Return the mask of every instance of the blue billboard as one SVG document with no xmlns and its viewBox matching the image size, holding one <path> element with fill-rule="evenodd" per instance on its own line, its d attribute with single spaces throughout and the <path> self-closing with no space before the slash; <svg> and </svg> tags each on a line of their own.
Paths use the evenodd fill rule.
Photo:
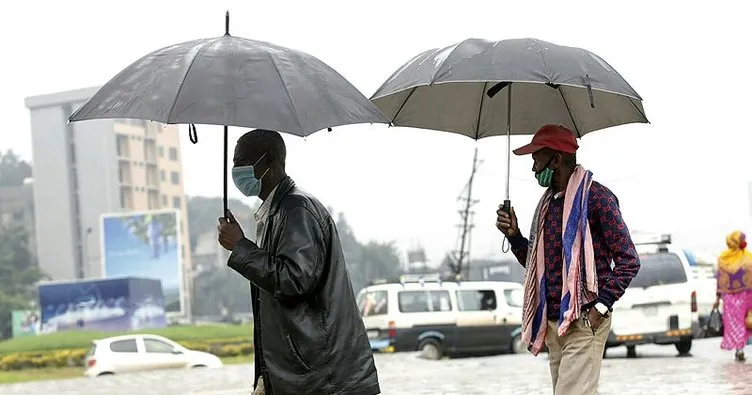
<svg viewBox="0 0 752 395">
<path fill-rule="evenodd" d="M 102 272 L 104 277 L 134 276 L 160 280 L 163 289 L 165 310 L 169 313 L 183 313 L 183 277 L 182 250 L 179 217 L 178 210 L 156 210 L 147 212 L 109 214 L 102 217 L 101 237 L 102 257 Z"/>
<path fill-rule="evenodd" d="M 76 330 L 113 331 L 123 331 L 162 327 L 167 325 L 164 308 L 164 301 L 161 284 L 158 280 L 139 278 L 113 278 L 111 279 L 83 280 L 78 281 L 43 283 L 39 285 L 38 289 L 41 318 L 41 333 Z"/>
</svg>

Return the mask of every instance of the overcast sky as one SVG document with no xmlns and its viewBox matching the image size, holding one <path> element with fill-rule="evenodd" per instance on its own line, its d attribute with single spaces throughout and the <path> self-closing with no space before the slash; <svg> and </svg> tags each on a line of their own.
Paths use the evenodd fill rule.
<svg viewBox="0 0 752 395">
<path fill-rule="evenodd" d="M 749 6 L 743 2 L 716 0 L 697 7 L 684 2 L 628 1 L 618 5 L 601 1 L 534 2 L 516 1 L 290 1 L 131 1 L 127 2 L 26 0 L 0 12 L 0 34 L 3 38 L 0 102 L 5 123 L 0 149 L 11 148 L 32 161 L 29 116 L 22 100 L 27 96 L 100 85 L 141 56 L 162 46 L 224 33 L 224 10 L 231 10 L 233 34 L 303 50 L 327 62 L 369 97 L 396 68 L 424 49 L 446 46 L 469 37 L 495 39 L 534 37 L 563 45 L 585 47 L 609 61 L 643 97 L 646 114 L 652 123 L 624 126 L 589 134 L 580 143 L 579 161 L 619 197 L 626 221 L 632 230 L 675 233 L 675 240 L 689 247 L 721 250 L 725 234 L 735 228 L 750 229 L 748 183 L 752 177 L 752 131 L 748 117 L 752 110 L 749 44 Z M 458 135 L 377 125 L 342 127 L 331 133 L 322 132 L 305 139 L 288 136 L 288 173 L 304 188 L 338 211 L 344 211 L 360 240 L 396 240 L 403 251 L 414 245 L 423 245 L 434 261 L 456 245 L 458 197 L 469 175 L 476 144 L 483 160 L 475 188 L 478 203 L 472 253 L 474 257 L 500 257 L 501 238 L 494 226 L 496 206 L 504 199 L 505 141 L 503 136 L 476 141 Z M 182 146 L 187 195 L 221 195 L 221 128 L 202 126 L 198 145 L 191 144 L 184 133 Z M 542 191 L 534 181 L 529 157 L 512 158 L 512 200 L 526 233 L 530 218 Z M 525 144 L 530 137 L 513 138 L 513 146 Z M 233 129 L 233 140 L 246 130 Z"/>
</svg>

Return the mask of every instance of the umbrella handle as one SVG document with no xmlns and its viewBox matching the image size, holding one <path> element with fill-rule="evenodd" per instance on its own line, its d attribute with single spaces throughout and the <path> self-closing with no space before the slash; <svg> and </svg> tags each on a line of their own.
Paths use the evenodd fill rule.
<svg viewBox="0 0 752 395">
<path fill-rule="evenodd" d="M 506 213 L 511 217 L 511 202 L 509 199 L 505 199 L 503 203 L 501 210 Z M 509 243 L 507 238 L 505 237 L 502 243 L 502 252 L 505 253 L 509 252 L 511 246 Z"/>
<path fill-rule="evenodd" d="M 508 198 L 507 200 L 504 200 L 502 207 L 502 211 L 506 213 L 511 216 L 511 202 Z"/>
</svg>

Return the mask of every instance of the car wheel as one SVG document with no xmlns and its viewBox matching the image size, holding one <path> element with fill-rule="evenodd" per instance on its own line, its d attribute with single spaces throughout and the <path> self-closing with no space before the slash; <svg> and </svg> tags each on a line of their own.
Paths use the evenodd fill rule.
<svg viewBox="0 0 752 395">
<path fill-rule="evenodd" d="M 434 338 L 430 338 L 420 341 L 418 348 L 421 352 L 420 357 L 425 359 L 434 360 L 438 360 L 442 358 L 443 354 L 443 350 L 441 344 L 439 340 Z"/>
<path fill-rule="evenodd" d="M 675 346 L 680 356 L 685 356 L 689 355 L 692 345 L 692 340 L 690 339 L 688 340 L 683 340 L 676 343 L 675 342 Z"/>
<path fill-rule="evenodd" d="M 102 372 L 98 374 L 97 377 L 106 376 L 110 376 L 115 374 L 112 372 Z"/>
<path fill-rule="evenodd" d="M 637 357 L 636 350 L 636 346 L 632 345 L 633 346 L 627 346 L 627 358 L 635 358 Z"/>
<path fill-rule="evenodd" d="M 526 348 L 523 344 L 521 340 L 521 335 L 516 335 L 514 338 L 513 336 L 510 347 L 510 352 L 514 354 L 523 354 L 527 352 Z"/>
</svg>

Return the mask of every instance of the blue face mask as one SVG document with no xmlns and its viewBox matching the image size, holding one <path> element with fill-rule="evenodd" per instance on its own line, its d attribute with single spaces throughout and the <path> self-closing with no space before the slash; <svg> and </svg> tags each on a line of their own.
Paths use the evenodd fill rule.
<svg viewBox="0 0 752 395">
<path fill-rule="evenodd" d="M 257 178 L 255 172 L 254 165 L 250 165 L 246 166 L 237 166 L 232 168 L 232 178 L 238 190 L 246 196 L 250 197 L 254 196 L 258 197 L 261 190 L 261 185 L 262 179 L 268 171 L 268 169 L 262 175 Z M 260 161 L 265 154 L 258 160 Z"/>
</svg>

